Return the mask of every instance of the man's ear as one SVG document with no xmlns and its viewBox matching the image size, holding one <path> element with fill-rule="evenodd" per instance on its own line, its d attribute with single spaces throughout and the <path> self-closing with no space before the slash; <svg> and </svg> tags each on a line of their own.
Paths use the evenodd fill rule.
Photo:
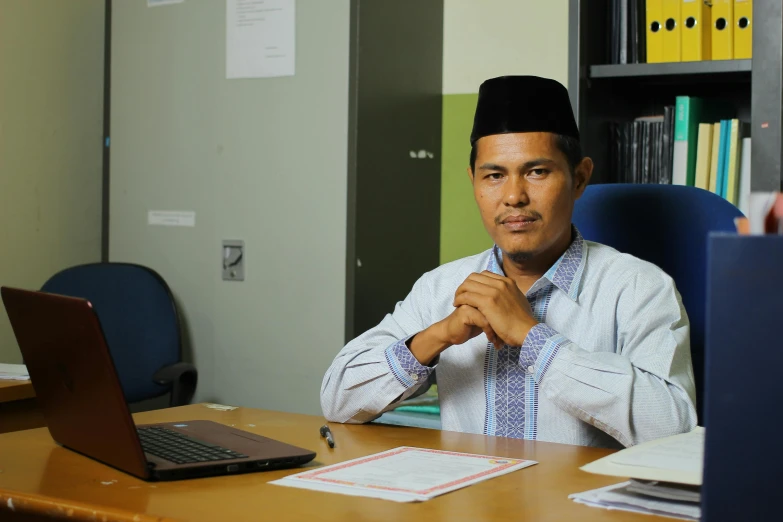
<svg viewBox="0 0 783 522">
<path fill-rule="evenodd" d="M 473 183 L 474 175 L 472 170 L 471 167 L 467 167 L 466 171 L 467 171 L 471 184 Z"/>
<path fill-rule="evenodd" d="M 588 157 L 584 157 L 574 170 L 574 185 L 575 199 L 577 199 L 581 196 L 589 182 L 593 172 L 594 165 L 592 159 Z"/>
</svg>

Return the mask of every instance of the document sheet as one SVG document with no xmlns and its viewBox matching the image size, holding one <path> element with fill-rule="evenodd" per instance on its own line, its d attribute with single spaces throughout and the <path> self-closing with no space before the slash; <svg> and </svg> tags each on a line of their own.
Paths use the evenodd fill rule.
<svg viewBox="0 0 783 522">
<path fill-rule="evenodd" d="M 702 481 L 705 429 L 698 426 L 691 432 L 652 441 L 628 448 L 583 466 L 581 469 L 592 473 L 649 480 L 654 480 L 684 484 L 701 485 Z"/>
<path fill-rule="evenodd" d="M 295 75 L 295 0 L 226 0 L 226 75 L 227 79 L 290 76 Z"/>
<path fill-rule="evenodd" d="M 343 494 L 392 500 L 400 502 L 426 501 L 439 495 L 536 464 L 535 461 L 408 447 L 402 447 L 361 458 L 296 474 L 270 483 L 277 485 L 295 487 Z"/>
</svg>

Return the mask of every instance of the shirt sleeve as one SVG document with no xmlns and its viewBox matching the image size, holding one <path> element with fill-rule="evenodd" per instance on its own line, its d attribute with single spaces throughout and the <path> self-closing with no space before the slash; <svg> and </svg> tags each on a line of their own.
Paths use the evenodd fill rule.
<svg viewBox="0 0 783 522">
<path fill-rule="evenodd" d="M 408 296 L 396 305 L 393 313 L 389 314 L 376 326 L 350 342 L 339 352 L 323 378 L 320 399 L 324 415 L 328 421 L 347 423 L 361 423 L 370 422 L 412 395 L 423 386 L 428 386 L 428 378 L 437 365 L 425 366 L 420 364 L 409 350 L 407 343 L 414 335 L 430 326 L 430 314 L 428 310 L 431 299 L 425 274 L 414 285 Z"/>
<path fill-rule="evenodd" d="M 561 409 L 611 435 L 626 447 L 650 440 L 689 431 L 696 426 L 695 389 L 689 342 L 689 321 L 673 281 L 663 273 L 657 278 L 638 277 L 619 298 L 616 309 L 617 338 L 605 340 L 610 345 L 589 351 L 579 346 L 577 339 L 569 339 L 545 324 L 540 324 L 531 329 L 520 351 L 520 363 L 532 373 L 542 393 Z"/>
</svg>

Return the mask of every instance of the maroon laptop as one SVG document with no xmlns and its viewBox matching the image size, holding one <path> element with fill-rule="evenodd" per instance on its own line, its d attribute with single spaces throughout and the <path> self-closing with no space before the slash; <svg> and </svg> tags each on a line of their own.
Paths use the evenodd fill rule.
<svg viewBox="0 0 783 522">
<path fill-rule="evenodd" d="M 145 480 L 172 480 L 294 467 L 312 460 L 316 454 L 312 451 L 210 421 L 195 420 L 136 426 L 131 416 L 98 318 L 91 304 L 83 299 L 3 287 L 0 292 L 49 430 L 54 440 L 65 447 Z"/>
</svg>

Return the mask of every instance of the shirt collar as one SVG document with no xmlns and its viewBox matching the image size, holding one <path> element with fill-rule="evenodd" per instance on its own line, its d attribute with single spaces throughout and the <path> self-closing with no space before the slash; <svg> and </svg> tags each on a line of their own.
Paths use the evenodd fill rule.
<svg viewBox="0 0 783 522">
<path fill-rule="evenodd" d="M 549 284 L 553 285 L 562 291 L 573 301 L 577 301 L 578 294 L 586 262 L 586 248 L 585 241 L 576 227 L 572 225 L 573 239 L 567 250 L 561 256 L 549 269 L 529 290 L 528 296 L 531 296 Z M 496 274 L 505 276 L 502 266 L 502 253 L 496 244 L 492 250 L 487 266 L 487 270 Z"/>
</svg>

